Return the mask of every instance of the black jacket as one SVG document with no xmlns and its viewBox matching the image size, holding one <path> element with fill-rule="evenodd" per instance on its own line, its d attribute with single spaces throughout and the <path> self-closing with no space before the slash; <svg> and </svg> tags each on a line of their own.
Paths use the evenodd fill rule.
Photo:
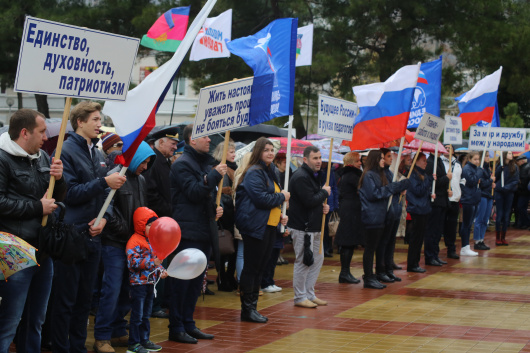
<svg viewBox="0 0 530 353">
<path fill-rule="evenodd" d="M 437 179 L 435 185 L 435 191 L 436 197 L 433 203 L 433 206 L 445 208 L 449 207 L 449 199 L 448 195 L 449 183 L 450 181 L 447 175 L 444 164 L 439 156 L 437 159 L 437 166 L 436 173 Z M 432 176 L 434 171 L 434 154 L 431 154 L 427 160 L 427 165 L 425 169 L 426 174 Z"/>
<path fill-rule="evenodd" d="M 410 186 L 406 193 L 407 207 L 407 212 L 412 214 L 425 215 L 431 213 L 431 199 L 430 197 L 432 189 L 432 183 L 433 179 L 432 174 L 427 174 L 425 170 L 416 166 L 410 177 Z M 425 179 L 422 182 L 420 175 Z"/>
<path fill-rule="evenodd" d="M 207 154 L 203 154 L 198 152 L 190 146 L 186 145 L 182 156 L 171 166 L 170 179 L 170 184 L 172 208 L 172 216 L 177 222 L 181 229 L 181 235 L 183 239 L 202 242 L 210 242 L 214 235 L 212 233 L 215 229 L 215 197 L 214 193 L 218 184 L 222 178 L 221 174 L 211 167 L 213 157 Z"/>
<path fill-rule="evenodd" d="M 236 225 L 240 233 L 259 239 L 263 239 L 271 210 L 282 205 L 285 200 L 285 196 L 280 193 L 275 193 L 274 183 L 276 182 L 279 187 L 279 180 L 276 178 L 275 167 L 272 163 L 268 168 L 264 163 L 259 163 L 261 164 L 250 167 L 246 173 L 244 179 L 237 188 L 236 199 Z"/>
<path fill-rule="evenodd" d="M 123 186 L 117 191 L 114 197 L 113 214 L 102 232 L 102 244 L 125 249 L 127 242 L 134 233 L 134 228 L 133 217 L 134 211 L 139 207 L 146 206 L 146 184 L 143 175 L 138 176 L 129 170 L 127 170 L 125 175 L 127 179 Z"/>
<path fill-rule="evenodd" d="M 320 187 L 320 175 L 315 176 L 313 171 L 305 162 L 301 167 L 296 170 L 289 182 L 289 191 L 291 195 L 289 202 L 289 214 L 288 227 L 298 230 L 313 232 L 321 232 L 321 227 L 324 201 L 329 196 L 327 192 Z"/>
<path fill-rule="evenodd" d="M 50 176 L 50 157 L 41 149 L 39 159 L 30 160 L 26 157 L 13 156 L 0 148 L 0 230 L 18 236 L 38 248 L 38 236 L 43 214 L 42 204 L 40 200 L 48 189 Z M 64 177 L 56 181 L 53 196 L 56 201 L 62 201 L 65 195 L 66 185 Z"/>
<path fill-rule="evenodd" d="M 482 184 L 481 178 L 483 175 L 482 170 L 472 163 L 468 162 L 463 168 L 462 173 L 462 179 L 465 179 L 465 184 L 461 187 L 462 195 L 460 202 L 463 204 L 473 205 L 477 205 L 480 201 L 481 197 L 481 192 L 478 184 L 480 179 Z"/>
<path fill-rule="evenodd" d="M 495 175 L 496 183 L 495 192 L 506 193 L 514 193 L 516 190 L 519 183 L 519 169 L 516 165 L 513 175 L 510 171 L 509 166 L 501 166 L 499 165 L 496 169 Z M 502 179 L 501 174 L 504 173 L 504 186 L 502 186 Z"/>
<path fill-rule="evenodd" d="M 530 181 L 530 163 L 526 163 L 520 166 L 519 172 L 520 182 L 518 188 L 518 193 L 521 195 L 526 196 L 530 196 L 530 192 L 528 189 L 528 185 Z"/>
<path fill-rule="evenodd" d="M 406 189 L 410 184 L 408 179 L 393 183 L 387 183 L 384 187 L 380 178 L 380 174 L 374 171 L 368 171 L 363 178 L 363 182 L 361 187 L 359 190 L 362 207 L 362 221 L 366 229 L 373 228 L 384 228 L 386 217 L 389 197 Z"/>
<path fill-rule="evenodd" d="M 401 198 L 401 192 L 395 193 L 392 197 L 391 204 L 387 211 L 386 222 L 392 222 L 398 219 L 400 219 L 402 211 L 402 203 L 404 202 L 404 198 Z M 384 167 L 385 173 L 388 183 L 393 183 L 393 173 L 390 169 L 388 165 Z M 405 186 L 408 187 L 408 185 Z"/>
<path fill-rule="evenodd" d="M 65 200 L 67 211 L 64 219 L 65 223 L 75 225 L 79 231 L 85 231 L 89 228 L 88 223 L 95 218 L 96 218 L 102 207 L 110 189 L 104 179 L 107 175 L 107 168 L 102 153 L 96 146 L 98 139 L 92 139 L 93 146 L 90 155 L 86 139 L 74 132 L 71 132 L 68 139 L 64 143 L 61 156 L 63 164 L 63 173 L 67 187 L 67 194 Z M 105 217 L 108 221 L 112 212 L 112 203 L 106 212 Z"/>
<path fill-rule="evenodd" d="M 339 212 L 340 220 L 335 239 L 335 243 L 340 246 L 345 246 L 364 245 L 364 228 L 361 219 L 361 203 L 358 188 L 358 184 L 363 171 L 352 166 L 345 166 L 342 171 L 338 186 L 339 190 Z"/>
<path fill-rule="evenodd" d="M 490 164 L 485 162 L 482 169 L 481 170 L 482 175 L 481 178 L 481 182 L 479 186 L 481 190 L 481 197 L 487 198 L 489 199 L 493 199 L 492 190 L 492 186 L 493 182 L 491 178 L 491 170 L 489 165 Z"/>
<path fill-rule="evenodd" d="M 147 189 L 147 206 L 154 211 L 160 217 L 165 217 L 163 216 L 172 217 L 172 204 L 170 186 L 170 177 L 171 165 L 167 158 L 164 157 L 155 147 L 154 150 L 156 157 L 155 161 L 152 167 L 144 173 Z"/>
</svg>

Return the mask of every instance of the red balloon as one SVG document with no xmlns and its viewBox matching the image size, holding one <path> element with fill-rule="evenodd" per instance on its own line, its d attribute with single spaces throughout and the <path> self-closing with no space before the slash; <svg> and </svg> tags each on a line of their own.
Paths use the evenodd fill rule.
<svg viewBox="0 0 530 353">
<path fill-rule="evenodd" d="M 169 217 L 161 217 L 153 222 L 149 231 L 149 241 L 154 253 L 159 259 L 163 260 L 176 249 L 180 242 L 181 238 L 181 231 L 177 222 L 173 219 Z"/>
</svg>

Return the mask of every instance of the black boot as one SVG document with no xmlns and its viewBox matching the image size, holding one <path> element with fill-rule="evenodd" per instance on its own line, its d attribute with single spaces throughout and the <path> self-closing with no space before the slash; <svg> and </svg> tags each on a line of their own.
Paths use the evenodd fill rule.
<svg viewBox="0 0 530 353">
<path fill-rule="evenodd" d="M 393 283 L 394 281 L 394 279 L 390 277 L 384 272 L 381 272 L 376 274 L 376 277 L 379 282 L 389 283 Z"/>
<path fill-rule="evenodd" d="M 250 291 L 247 291 L 242 288 L 240 293 L 241 307 L 241 321 L 253 322 L 260 323 L 267 323 L 267 318 L 263 316 L 256 311 L 258 294 Z"/>
<path fill-rule="evenodd" d="M 363 287 L 366 288 L 379 289 L 383 289 L 387 287 L 381 283 L 377 280 L 375 275 L 371 274 L 373 275 L 363 275 L 363 279 L 364 283 Z"/>
<path fill-rule="evenodd" d="M 339 283 L 348 283 L 355 284 L 360 283 L 360 280 L 355 278 L 350 271 L 350 266 L 352 257 L 354 252 L 353 248 L 345 247 L 341 247 L 340 254 L 341 267 L 341 271 L 339 275 Z"/>
<path fill-rule="evenodd" d="M 396 282 L 401 282 L 402 280 L 402 279 L 394 274 L 393 270 L 390 270 L 386 272 L 387 276 L 392 279 Z"/>
</svg>

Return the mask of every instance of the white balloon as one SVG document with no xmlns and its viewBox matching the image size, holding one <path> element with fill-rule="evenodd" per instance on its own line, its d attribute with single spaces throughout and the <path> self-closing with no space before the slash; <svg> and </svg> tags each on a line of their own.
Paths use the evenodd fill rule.
<svg viewBox="0 0 530 353">
<path fill-rule="evenodd" d="M 184 280 L 194 279 L 203 273 L 206 268 L 207 264 L 207 260 L 205 254 L 198 249 L 193 248 L 189 248 L 181 251 L 174 257 L 169 266 L 167 270 L 168 275 L 172 277 Z"/>
</svg>

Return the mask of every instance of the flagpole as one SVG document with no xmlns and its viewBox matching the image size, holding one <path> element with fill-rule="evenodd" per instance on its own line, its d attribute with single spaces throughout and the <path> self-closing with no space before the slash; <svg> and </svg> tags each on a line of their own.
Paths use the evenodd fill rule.
<svg viewBox="0 0 530 353">
<path fill-rule="evenodd" d="M 495 174 L 496 162 L 496 158 L 495 158 L 497 154 L 497 151 L 494 151 L 493 169 L 492 172 L 494 176 Z M 494 194 L 494 188 L 492 187 L 491 195 L 493 196 Z M 501 156 L 502 158 L 502 154 L 501 152 Z"/>
<path fill-rule="evenodd" d="M 172 120 L 173 116 L 175 103 L 178 90 L 179 83 L 180 71 L 177 73 L 176 82 L 176 89 L 175 87 L 173 91 L 174 95 L 174 99 L 171 114 L 169 126 L 170 125 L 172 124 Z"/>
<path fill-rule="evenodd" d="M 407 177 L 407 179 L 409 179 L 415 166 L 416 162 L 422 147 L 424 141 L 420 140 L 420 144 L 415 156 L 412 164 L 408 174 Z M 399 203 L 400 201 L 401 203 L 402 197 L 404 195 L 400 195 Z"/>
<path fill-rule="evenodd" d="M 392 183 L 397 181 L 397 176 L 398 174 L 400 161 L 404 145 L 405 137 L 404 135 L 401 139 L 397 158 L 395 168 L 394 166 L 394 171 Z M 393 197 L 393 195 L 391 195 L 388 202 L 387 211 L 388 211 L 391 205 Z"/>
<path fill-rule="evenodd" d="M 225 139 L 223 149 L 223 153 L 222 157 L 221 164 L 226 164 L 227 151 L 228 151 L 230 136 L 230 130 L 225 131 Z M 222 177 L 218 185 L 217 195 L 216 200 L 216 204 L 218 208 L 220 205 L 221 198 L 222 194 L 222 190 L 224 178 L 224 176 Z"/>
<path fill-rule="evenodd" d="M 435 150 L 435 154 L 434 158 L 433 179 L 432 190 L 431 194 L 435 194 L 436 179 L 434 179 L 435 174 L 436 176 L 437 168 L 438 149 L 438 140 L 436 141 Z M 431 202 L 434 202 L 434 198 L 431 197 Z"/>
<path fill-rule="evenodd" d="M 72 98 L 68 96 L 65 101 L 65 105 L 59 134 L 54 158 L 56 160 L 60 160 L 64 138 L 66 131 L 67 124 L 71 106 Z M 53 195 L 55 183 L 55 178 L 52 174 L 50 177 L 47 195 L 46 196 L 47 199 L 51 199 Z M 44 215 L 42 219 L 41 225 L 46 227 L 48 215 Z"/>
<path fill-rule="evenodd" d="M 453 174 L 452 164 L 453 146 L 451 145 L 449 145 L 449 169 Z M 451 191 L 452 189 L 451 180 L 449 183 L 449 189 L 447 190 Z"/>
<path fill-rule="evenodd" d="M 307 103 L 306 122 L 306 135 L 309 135 L 309 118 L 310 100 L 311 87 L 312 71 L 312 66 L 310 66 L 310 76 L 308 94 L 307 99 Z"/>
<path fill-rule="evenodd" d="M 289 124 L 288 129 L 288 136 L 286 156 L 286 166 L 284 184 L 284 190 L 288 191 L 289 184 L 289 180 L 291 157 L 291 152 L 292 132 L 292 128 L 294 116 L 290 114 L 288 124 Z M 286 216 L 286 212 L 287 202 L 284 202 L 282 206 L 282 215 Z M 281 224 L 281 232 L 282 234 L 285 230 L 285 226 Z"/>
<path fill-rule="evenodd" d="M 333 138 L 331 138 L 330 141 L 330 146 L 328 158 L 328 166 L 326 180 L 325 187 L 329 186 L 330 174 L 332 163 L 332 156 L 333 142 Z M 323 238 L 325 226 L 325 220 L 326 216 L 324 213 L 322 216 L 321 232 L 320 241 L 319 254 L 323 253 L 322 252 L 323 244 Z M 324 204 L 326 204 L 328 199 L 327 197 L 324 202 Z"/>
<path fill-rule="evenodd" d="M 483 168 L 484 164 L 485 156 L 488 145 L 488 142 L 490 138 L 490 132 L 492 123 L 490 121 L 487 132 L 487 137 L 485 143 L 481 160 L 480 168 Z M 477 188 L 479 188 L 481 184 L 477 184 Z"/>
<path fill-rule="evenodd" d="M 94 224 L 96 228 L 99 224 L 104 215 L 108 208 L 117 190 L 118 189 L 111 189 L 98 215 Z M 126 171 L 127 171 L 128 167 L 122 167 L 119 174 L 120 176 L 124 176 Z"/>
</svg>

